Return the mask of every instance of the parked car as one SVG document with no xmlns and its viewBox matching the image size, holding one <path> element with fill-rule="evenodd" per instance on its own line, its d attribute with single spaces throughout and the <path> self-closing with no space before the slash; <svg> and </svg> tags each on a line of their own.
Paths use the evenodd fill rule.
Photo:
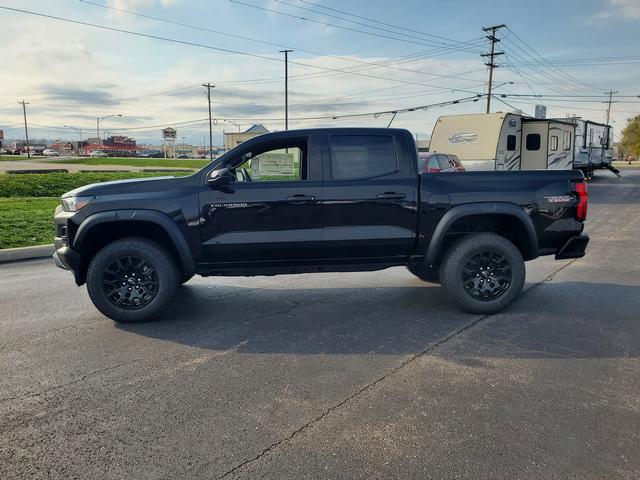
<svg viewBox="0 0 640 480">
<path fill-rule="evenodd" d="M 100 150 L 95 150 L 90 153 L 90 157 L 97 158 L 101 158 L 108 157 L 108 154 Z"/>
<path fill-rule="evenodd" d="M 60 156 L 59 152 L 53 149 L 46 149 L 42 151 L 43 156 L 47 156 L 51 157 L 55 156 L 56 157 Z"/>
<path fill-rule="evenodd" d="M 519 297 L 525 280 L 525 262 L 547 254 L 559 259 L 584 257 L 589 237 L 583 233 L 588 197 L 582 172 L 569 170 L 419 174 L 417 149 L 410 132 L 400 129 L 344 129 L 295 130 L 266 134 L 244 142 L 189 177 L 142 179 L 91 184 L 64 194 L 55 214 L 56 231 L 54 260 L 59 267 L 72 270 L 78 285 L 86 283 L 89 296 L 100 312 L 116 321 L 131 322 L 147 320 L 168 309 L 178 286 L 195 275 L 265 275 L 331 271 L 373 271 L 401 265 L 422 280 L 439 283 L 463 310 L 483 314 L 498 312 Z"/>
<path fill-rule="evenodd" d="M 186 159 L 190 158 L 189 155 L 185 154 L 181 154 L 176 158 L 181 159 Z"/>
<path fill-rule="evenodd" d="M 437 153 L 425 153 L 421 152 L 419 155 L 419 172 L 422 173 L 458 172 L 464 172 L 465 170 L 462 164 L 456 155 Z"/>
</svg>

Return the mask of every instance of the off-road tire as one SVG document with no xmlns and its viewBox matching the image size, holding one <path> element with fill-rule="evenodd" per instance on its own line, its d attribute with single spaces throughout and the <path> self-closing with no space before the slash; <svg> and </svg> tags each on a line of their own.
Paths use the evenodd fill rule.
<svg viewBox="0 0 640 480">
<path fill-rule="evenodd" d="M 177 268 L 174 259 L 158 244 L 148 239 L 131 237 L 116 240 L 108 244 L 96 253 L 89 265 L 87 273 L 87 289 L 92 302 L 99 311 L 109 318 L 117 322 L 130 323 L 142 322 L 151 320 L 170 305 L 180 281 L 180 273 Z M 118 258 L 134 257 L 144 259 L 150 267 L 154 269 L 154 279 L 157 284 L 154 297 L 141 307 L 121 308 L 107 297 L 107 287 L 103 283 L 107 270 Z"/>
<path fill-rule="evenodd" d="M 496 234 L 490 233 L 480 233 L 466 236 L 450 247 L 445 254 L 440 269 L 440 281 L 446 292 L 459 308 L 469 313 L 484 314 L 498 313 L 512 303 L 521 293 L 524 283 L 526 271 L 523 258 L 517 247 L 510 241 Z M 475 297 L 466 289 L 473 289 L 473 281 L 465 281 L 469 276 L 470 266 L 475 266 L 474 260 L 486 252 L 494 252 L 497 258 L 502 258 L 510 268 L 510 277 L 506 287 L 501 287 L 497 297 L 481 299 Z M 493 280 L 489 271 L 485 282 Z M 478 273 L 485 275 L 486 268 Z"/>
<path fill-rule="evenodd" d="M 416 263 L 418 264 L 413 264 L 406 267 L 408 271 L 423 281 L 436 284 L 440 284 L 440 275 L 438 267 L 429 267 L 421 263 Z"/>
</svg>

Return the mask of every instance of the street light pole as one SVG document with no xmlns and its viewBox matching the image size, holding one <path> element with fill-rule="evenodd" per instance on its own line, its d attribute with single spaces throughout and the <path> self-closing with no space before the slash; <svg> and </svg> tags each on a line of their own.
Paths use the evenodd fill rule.
<svg viewBox="0 0 640 480">
<path fill-rule="evenodd" d="M 294 52 L 292 51 L 294 50 L 286 49 L 279 52 L 284 53 L 285 59 L 284 61 L 285 65 L 285 130 L 288 130 L 288 53 Z"/>
<path fill-rule="evenodd" d="M 80 151 L 80 149 L 82 146 L 83 141 L 82 130 L 81 128 L 70 126 L 66 126 L 65 124 L 64 128 L 68 128 L 76 130 L 79 132 L 80 144 L 79 143 L 78 154 Z"/>
<path fill-rule="evenodd" d="M 100 121 L 109 118 L 117 116 L 118 117 L 122 117 L 122 115 L 120 114 L 110 114 L 112 115 L 108 115 L 100 117 L 96 117 L 96 131 L 98 140 L 102 146 L 102 142 L 100 138 Z"/>
</svg>

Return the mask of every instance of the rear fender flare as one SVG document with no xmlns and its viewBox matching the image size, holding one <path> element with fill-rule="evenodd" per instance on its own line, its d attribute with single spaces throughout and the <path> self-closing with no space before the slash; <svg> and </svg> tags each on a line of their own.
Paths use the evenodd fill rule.
<svg viewBox="0 0 640 480">
<path fill-rule="evenodd" d="M 523 208 L 515 204 L 503 202 L 479 202 L 481 203 L 465 204 L 456 206 L 447 211 L 440 220 L 434 232 L 431 240 L 429 244 L 425 258 L 427 265 L 433 265 L 437 260 L 440 255 L 445 236 L 450 227 L 458 220 L 464 217 L 478 215 L 506 215 L 511 216 L 518 220 L 524 228 L 529 241 L 530 251 L 526 259 L 533 259 L 538 257 L 538 241 L 534 225 L 532 221 Z"/>
<path fill-rule="evenodd" d="M 102 212 L 91 215 L 84 220 L 80 225 L 73 240 L 73 249 L 80 252 L 83 248 L 83 243 L 90 230 L 96 226 L 101 224 L 115 222 L 140 221 L 154 223 L 166 232 L 178 253 L 180 263 L 186 275 L 191 275 L 195 273 L 196 269 L 195 262 L 184 235 L 177 224 L 167 215 L 161 212 L 150 210 L 113 210 L 115 211 Z"/>
</svg>

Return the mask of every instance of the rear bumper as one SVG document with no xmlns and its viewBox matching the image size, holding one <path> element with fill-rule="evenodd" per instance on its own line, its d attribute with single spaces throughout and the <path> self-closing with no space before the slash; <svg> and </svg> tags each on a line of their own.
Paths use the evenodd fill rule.
<svg viewBox="0 0 640 480">
<path fill-rule="evenodd" d="M 555 260 L 578 258 L 582 258 L 585 254 L 586 247 L 590 239 L 588 235 L 582 234 L 571 237 L 567 241 L 556 253 Z"/>
</svg>

